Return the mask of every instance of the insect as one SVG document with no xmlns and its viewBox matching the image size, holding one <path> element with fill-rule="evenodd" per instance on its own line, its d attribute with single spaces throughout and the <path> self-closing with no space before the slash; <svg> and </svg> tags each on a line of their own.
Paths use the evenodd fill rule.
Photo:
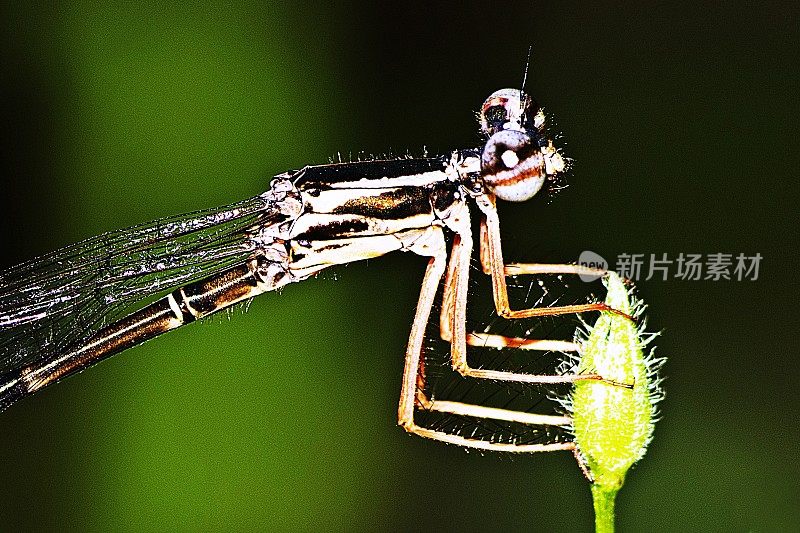
<svg viewBox="0 0 800 533">
<path fill-rule="evenodd" d="M 467 290 L 471 258 L 477 239 L 481 268 L 491 278 L 494 303 L 499 316 L 511 319 L 610 310 L 605 303 L 592 303 L 511 310 L 505 277 L 529 274 L 603 274 L 596 269 L 568 264 L 504 264 L 496 201 L 522 202 L 535 196 L 546 182 L 563 172 L 567 163 L 545 133 L 545 115 L 527 94 L 514 88 L 491 93 L 480 108 L 480 127 L 486 140 L 483 147 L 455 150 L 443 156 L 353 162 L 311 166 L 276 176 L 265 193 L 229 206 L 182 215 L 100 235 L 0 272 L 0 410 L 20 399 L 130 347 L 264 293 L 310 277 L 329 267 L 403 251 L 429 258 L 407 346 L 398 415 L 399 425 L 412 434 L 475 448 L 525 452 L 573 448 L 570 442 L 523 444 L 491 442 L 417 424 L 414 413 L 423 410 L 527 424 L 568 425 L 569 417 L 534 414 L 460 402 L 435 400 L 425 395 L 423 337 L 439 287 L 443 284 L 439 324 L 441 337 L 450 343 L 451 368 L 467 378 L 522 383 L 560 383 L 602 378 L 594 375 L 537 375 L 476 368 L 467 364 L 468 345 L 534 350 L 576 351 L 574 342 L 514 338 L 466 331 Z M 165 296 L 143 307 L 138 301 L 166 292 Z M 480 234 L 473 237 L 472 217 L 480 216 Z"/>
</svg>

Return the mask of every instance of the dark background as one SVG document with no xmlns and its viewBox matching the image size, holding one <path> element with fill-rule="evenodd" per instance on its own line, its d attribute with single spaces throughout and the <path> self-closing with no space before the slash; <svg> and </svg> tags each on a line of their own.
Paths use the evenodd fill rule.
<svg viewBox="0 0 800 533">
<path fill-rule="evenodd" d="M 583 249 L 614 259 L 619 253 L 759 253 L 764 257 L 758 281 L 656 281 L 639 283 L 653 329 L 663 329 L 657 352 L 669 357 L 663 417 L 647 456 L 630 474 L 618 502 L 620 531 L 783 531 L 800 529 L 797 304 L 797 9 L 761 2 L 672 2 L 590 4 L 582 2 L 373 3 L 279 4 L 207 2 L 199 9 L 123 5 L 2 8 L 0 249 L 6 266 L 94 234 L 180 212 L 229 203 L 262 192 L 271 175 L 343 153 L 436 152 L 477 143 L 474 111 L 490 91 L 520 84 L 529 44 L 533 46 L 528 88 L 556 119 L 575 164 L 568 190 L 547 202 L 501 206 L 505 253 L 510 260 L 574 260 Z M 589 531 L 593 520 L 588 486 L 569 454 L 510 457 L 473 453 L 406 435 L 395 423 L 402 357 L 425 260 L 402 254 L 337 269 L 336 273 L 256 299 L 249 307 L 150 342 L 14 406 L 0 417 L 0 529 L 161 530 L 486 530 Z"/>
</svg>

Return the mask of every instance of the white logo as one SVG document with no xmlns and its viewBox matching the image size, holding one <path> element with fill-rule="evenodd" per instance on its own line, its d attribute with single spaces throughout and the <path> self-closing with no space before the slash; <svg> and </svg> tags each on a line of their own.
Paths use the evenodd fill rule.
<svg viewBox="0 0 800 533">
<path fill-rule="evenodd" d="M 604 271 L 608 271 L 608 262 L 601 256 L 595 252 L 586 250 L 581 253 L 578 260 L 578 264 L 590 268 Z M 602 273 L 599 274 L 587 273 L 578 274 L 580 279 L 585 282 L 592 282 L 602 277 Z"/>
</svg>

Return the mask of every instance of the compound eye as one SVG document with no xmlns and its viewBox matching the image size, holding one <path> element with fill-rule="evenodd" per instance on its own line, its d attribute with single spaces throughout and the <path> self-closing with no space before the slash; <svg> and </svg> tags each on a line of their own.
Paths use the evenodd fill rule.
<svg viewBox="0 0 800 533">
<path fill-rule="evenodd" d="M 482 129 L 485 133 L 490 135 L 493 133 L 503 130 L 508 120 L 508 113 L 504 105 L 495 105 L 483 110 L 481 116 Z"/>
<path fill-rule="evenodd" d="M 508 201 L 524 201 L 530 199 L 541 189 L 546 177 L 546 165 L 544 157 L 537 143 L 526 133 L 515 130 L 503 130 L 492 135 L 486 144 L 481 159 L 481 174 L 486 187 L 499 198 Z"/>
<path fill-rule="evenodd" d="M 484 133 L 489 136 L 506 129 L 521 130 L 529 129 L 532 125 L 532 101 L 529 96 L 517 89 L 502 89 L 495 92 L 485 100 L 481 108 L 480 116 L 481 128 Z"/>
</svg>

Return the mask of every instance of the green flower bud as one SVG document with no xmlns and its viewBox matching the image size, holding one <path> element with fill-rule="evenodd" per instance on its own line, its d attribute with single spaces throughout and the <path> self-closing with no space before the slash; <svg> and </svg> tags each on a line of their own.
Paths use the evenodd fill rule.
<svg viewBox="0 0 800 533">
<path fill-rule="evenodd" d="M 642 458 L 653 435 L 654 423 L 657 417 L 656 404 L 663 397 L 657 372 L 665 360 L 644 354 L 644 348 L 654 335 L 645 339 L 642 330 L 628 317 L 612 312 L 602 312 L 594 325 L 590 326 L 579 341 L 581 347 L 580 354 L 572 364 L 576 373 L 598 376 L 602 379 L 576 381 L 571 397 L 566 403 L 572 413 L 574 434 L 578 455 L 591 476 L 598 530 L 613 531 L 613 509 L 615 495 L 624 482 L 627 471 L 637 461 Z M 613 309 L 637 318 L 644 309 L 643 305 L 632 298 L 621 278 L 612 272 L 603 280 L 608 290 L 605 303 Z"/>
</svg>

